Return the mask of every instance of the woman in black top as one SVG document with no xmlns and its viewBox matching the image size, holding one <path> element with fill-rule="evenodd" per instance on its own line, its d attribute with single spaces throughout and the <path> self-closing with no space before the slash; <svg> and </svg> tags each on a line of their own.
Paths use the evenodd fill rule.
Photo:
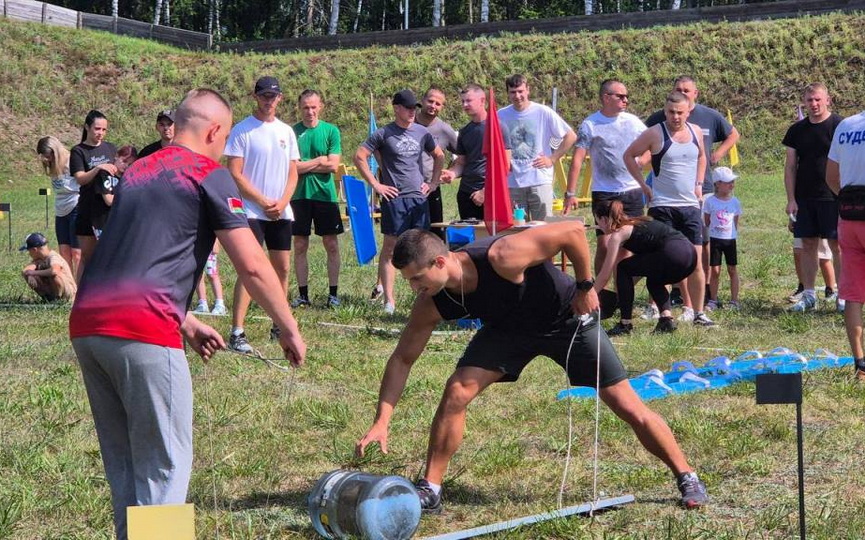
<svg viewBox="0 0 865 540">
<path fill-rule="evenodd" d="M 672 317 L 670 298 L 666 285 L 676 283 L 687 277 L 695 269 L 697 260 L 693 244 L 681 233 L 667 225 L 644 216 L 632 218 L 627 216 L 619 200 L 601 203 L 595 210 L 596 222 L 609 238 L 607 255 L 595 282 L 595 289 L 601 291 L 612 277 L 614 266 L 616 273 L 616 281 L 621 319 L 607 334 L 612 335 L 629 334 L 633 328 L 632 320 L 634 297 L 634 277 L 646 277 L 646 286 L 660 313 L 660 318 L 654 331 L 660 333 L 671 332 L 677 329 Z"/>
<path fill-rule="evenodd" d="M 94 181 L 103 172 L 112 176 L 117 176 L 117 169 L 114 163 L 116 149 L 114 145 L 104 140 L 108 127 L 108 121 L 102 113 L 96 110 L 91 110 L 86 117 L 82 133 L 81 143 L 72 148 L 70 155 L 70 172 L 80 186 L 76 232 L 81 250 L 81 263 L 78 270 L 79 278 L 96 245 L 96 238 L 93 231 L 92 216 L 97 197 L 102 198 L 95 191 Z"/>
</svg>

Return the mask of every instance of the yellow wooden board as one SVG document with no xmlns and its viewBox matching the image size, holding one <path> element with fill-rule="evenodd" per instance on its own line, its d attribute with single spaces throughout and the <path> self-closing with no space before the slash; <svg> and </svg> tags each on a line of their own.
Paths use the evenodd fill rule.
<svg viewBox="0 0 865 540">
<path fill-rule="evenodd" d="M 129 540 L 195 540 L 194 513 L 194 504 L 189 504 L 175 505 L 132 506 L 127 507 L 127 527 Z"/>
</svg>

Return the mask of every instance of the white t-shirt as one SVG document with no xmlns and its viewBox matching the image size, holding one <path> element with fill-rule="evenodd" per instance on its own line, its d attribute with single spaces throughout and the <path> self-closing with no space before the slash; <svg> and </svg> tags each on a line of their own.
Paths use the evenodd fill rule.
<svg viewBox="0 0 865 540">
<path fill-rule="evenodd" d="M 629 173 L 622 159 L 624 152 L 639 135 L 647 129 L 643 122 L 636 116 L 630 113 L 622 112 L 613 117 L 607 117 L 598 110 L 583 121 L 578 131 L 577 147 L 587 149 L 591 159 L 592 173 L 592 191 L 609 192 L 620 192 L 638 189 L 641 187 Z"/>
<path fill-rule="evenodd" d="M 277 119 L 271 122 L 264 122 L 250 115 L 232 128 L 224 153 L 227 156 L 244 158 L 242 171 L 256 189 L 266 197 L 273 199 L 279 199 L 283 196 L 291 163 L 300 159 L 298 147 L 294 132 L 290 126 Z M 269 220 L 259 205 L 244 198 L 244 208 L 249 219 Z M 294 219 L 291 205 L 287 205 L 279 219 Z"/>
<path fill-rule="evenodd" d="M 835 131 L 829 152 L 828 158 L 839 164 L 840 184 L 842 188 L 849 185 L 865 185 L 865 111 L 845 119 L 838 125 Z"/>
<path fill-rule="evenodd" d="M 553 180 L 553 167 L 540 169 L 532 166 L 532 162 L 540 155 L 550 156 L 553 152 L 552 147 L 554 139 L 557 144 L 572 129 L 551 108 L 532 102 L 522 113 L 514 109 L 512 105 L 499 109 L 498 115 L 506 148 L 511 150 L 511 169 L 508 179 L 508 185 L 512 188 L 551 184 Z"/>
<path fill-rule="evenodd" d="M 735 196 L 727 200 L 722 200 L 713 195 L 704 198 L 702 214 L 710 216 L 709 233 L 709 238 L 724 239 L 737 239 L 737 229 L 735 223 L 735 217 L 742 215 L 742 210 L 740 202 Z"/>
</svg>

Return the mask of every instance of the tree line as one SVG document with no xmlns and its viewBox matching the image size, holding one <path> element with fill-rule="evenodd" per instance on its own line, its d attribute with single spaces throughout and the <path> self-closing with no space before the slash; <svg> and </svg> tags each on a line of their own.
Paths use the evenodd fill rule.
<svg viewBox="0 0 865 540">
<path fill-rule="evenodd" d="M 639 11 L 650 11 L 763 2 L 772 0 L 60 0 L 53 3 L 80 11 L 116 16 L 212 34 L 217 41 L 247 41 L 386 30 L 510 20 L 518 20 Z"/>
</svg>

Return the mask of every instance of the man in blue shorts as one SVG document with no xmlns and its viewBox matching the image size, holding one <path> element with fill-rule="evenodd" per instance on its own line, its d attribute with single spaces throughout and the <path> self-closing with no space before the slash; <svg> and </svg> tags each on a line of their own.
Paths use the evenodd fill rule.
<svg viewBox="0 0 865 540">
<path fill-rule="evenodd" d="M 683 505 L 691 509 L 709 501 L 704 486 L 687 461 L 667 423 L 642 402 L 631 387 L 624 368 L 606 334 L 598 329 L 599 322 L 591 315 L 600 307 L 591 274 L 591 261 L 584 225 L 574 222 L 551 224 L 511 235 L 484 238 L 453 253 L 429 231 L 411 230 L 402 235 L 395 246 L 393 262 L 418 295 L 407 325 L 385 367 L 374 424 L 356 444 L 356 452 L 361 455 L 369 444 L 376 441 L 386 453 L 390 421 L 412 368 L 423 351 L 434 329 L 443 320 L 480 317 L 484 324 L 468 344 L 445 388 L 431 428 L 424 478 L 416 486 L 424 512 L 441 513 L 441 486 L 448 464 L 462 442 L 468 405 L 492 383 L 517 381 L 523 369 L 537 356 L 547 356 L 566 370 L 571 384 L 593 387 L 599 382 L 601 399 L 632 428 L 645 448 L 664 462 L 676 478 Z M 576 280 L 558 269 L 550 260 L 563 250 L 573 265 Z"/>
<path fill-rule="evenodd" d="M 430 217 L 427 197 L 431 185 L 439 185 L 445 156 L 427 129 L 414 121 L 419 103 L 411 90 L 404 89 L 396 93 L 392 99 L 395 121 L 377 130 L 357 150 L 353 160 L 360 173 L 381 198 L 381 231 L 384 237 L 379 262 L 379 278 L 383 288 L 386 314 L 393 314 L 395 310 L 394 284 L 395 280 L 395 270 L 391 263 L 393 248 L 399 235 L 412 228 L 430 229 Z M 433 157 L 433 167 L 429 184 L 424 181 L 421 156 L 424 152 Z M 378 153 L 382 174 L 381 183 L 376 179 L 370 170 L 367 160 L 374 153 Z"/>
</svg>

